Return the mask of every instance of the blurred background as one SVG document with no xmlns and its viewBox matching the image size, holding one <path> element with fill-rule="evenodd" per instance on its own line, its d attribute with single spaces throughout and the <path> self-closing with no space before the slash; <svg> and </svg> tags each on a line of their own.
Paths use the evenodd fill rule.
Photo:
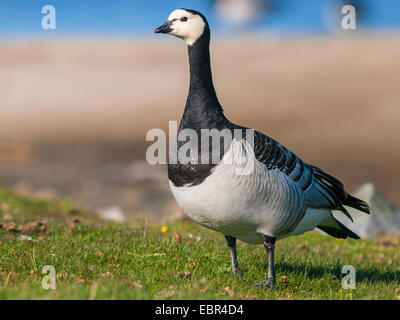
<svg viewBox="0 0 400 320">
<path fill-rule="evenodd" d="M 379 199 L 375 201 L 391 212 L 393 219 L 399 219 L 390 203 L 400 206 L 399 182 L 400 142 L 399 128 L 400 112 L 400 0 L 187 0 L 183 1 L 73 0 L 2 0 L 0 6 L 0 184 L 22 193 L 46 198 L 61 197 L 92 209 L 105 218 L 123 221 L 133 217 L 146 217 L 150 220 L 180 219 L 182 215 L 168 189 L 166 166 L 149 166 L 145 160 L 146 149 L 151 143 L 144 141 L 147 131 L 154 128 L 168 129 L 168 121 L 179 121 L 183 112 L 188 86 L 187 53 L 183 42 L 173 37 L 154 35 L 154 29 L 166 20 L 172 10 L 182 7 L 199 10 L 207 16 L 213 32 L 211 50 L 215 85 L 226 114 L 231 121 L 255 128 L 277 139 L 305 160 L 340 178 L 350 191 Z M 357 30 L 343 30 L 342 25 L 342 5 L 351 4 L 356 8 Z M 44 30 L 42 26 L 42 7 L 51 4 L 56 10 L 56 29 Z"/>
</svg>

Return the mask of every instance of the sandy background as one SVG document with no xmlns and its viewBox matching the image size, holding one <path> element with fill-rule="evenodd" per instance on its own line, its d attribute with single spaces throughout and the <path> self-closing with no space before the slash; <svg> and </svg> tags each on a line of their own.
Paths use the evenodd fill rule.
<svg viewBox="0 0 400 320">
<path fill-rule="evenodd" d="M 178 39 L 162 38 L 157 41 L 76 41 L 0 43 L 0 184 L 17 188 L 21 192 L 39 193 L 43 196 L 62 196 L 95 209 L 117 206 L 128 215 L 170 216 L 178 211 L 169 192 L 165 166 L 149 167 L 145 162 L 146 132 L 153 128 L 168 129 L 168 120 L 179 120 L 182 114 L 188 87 L 188 66 L 185 46 Z M 212 60 L 215 84 L 220 101 L 231 121 L 255 128 L 277 139 L 309 163 L 319 166 L 342 180 L 350 191 L 365 182 L 373 182 L 394 203 L 400 208 L 399 190 L 400 134 L 399 130 L 400 110 L 400 41 L 398 36 L 375 36 L 359 34 L 353 37 L 329 37 L 243 39 L 232 41 L 216 38 L 212 45 Z"/>
</svg>

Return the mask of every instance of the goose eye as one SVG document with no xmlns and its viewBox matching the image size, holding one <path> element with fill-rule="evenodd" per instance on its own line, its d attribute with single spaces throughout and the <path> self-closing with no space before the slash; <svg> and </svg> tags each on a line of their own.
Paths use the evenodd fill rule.
<svg viewBox="0 0 400 320">
<path fill-rule="evenodd" d="M 185 22 L 189 19 L 187 17 L 183 17 L 180 19 L 182 22 Z"/>
</svg>

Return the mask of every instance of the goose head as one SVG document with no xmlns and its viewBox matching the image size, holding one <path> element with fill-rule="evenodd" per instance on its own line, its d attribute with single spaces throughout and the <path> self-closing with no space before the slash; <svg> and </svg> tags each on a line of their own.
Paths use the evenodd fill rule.
<svg viewBox="0 0 400 320">
<path fill-rule="evenodd" d="M 186 43 L 191 46 L 209 29 L 208 23 L 204 16 L 200 13 L 196 11 L 187 9 L 177 9 L 171 13 L 166 22 L 155 30 L 155 33 L 159 33 L 170 34 L 185 40 Z"/>
</svg>

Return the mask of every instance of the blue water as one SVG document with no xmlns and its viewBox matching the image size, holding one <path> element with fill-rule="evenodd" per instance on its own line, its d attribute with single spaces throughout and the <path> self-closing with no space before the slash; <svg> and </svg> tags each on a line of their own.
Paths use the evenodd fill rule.
<svg viewBox="0 0 400 320">
<path fill-rule="evenodd" d="M 323 18 L 323 14 L 330 5 L 342 3 L 344 1 L 332 0 L 273 0 L 277 8 L 269 14 L 262 15 L 255 21 L 248 25 L 234 28 L 228 24 L 216 13 L 212 0 L 171 0 L 167 1 L 97 0 L 0 0 L 0 35 L 4 37 L 25 36 L 71 35 L 112 36 L 153 36 L 153 29 L 164 21 L 172 10 L 183 7 L 199 10 L 206 15 L 214 31 L 224 34 L 234 31 L 248 30 L 289 33 L 303 32 L 328 32 L 330 27 Z M 363 3 L 363 9 L 362 18 L 358 19 L 359 25 L 378 30 L 400 30 L 400 0 L 357 0 Z M 44 31 L 41 27 L 41 20 L 43 16 L 40 9 L 48 3 L 56 7 L 57 30 Z"/>
</svg>

